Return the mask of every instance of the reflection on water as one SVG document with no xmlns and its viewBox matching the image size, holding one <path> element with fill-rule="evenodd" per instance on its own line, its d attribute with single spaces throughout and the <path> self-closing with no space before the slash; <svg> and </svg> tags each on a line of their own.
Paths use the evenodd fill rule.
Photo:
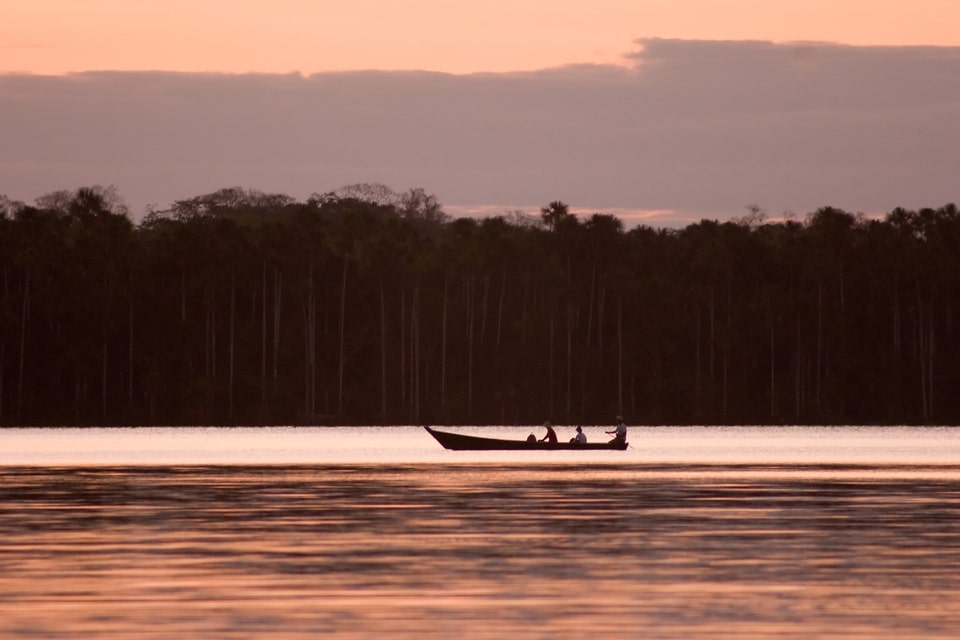
<svg viewBox="0 0 960 640">
<path fill-rule="evenodd" d="M 960 624 L 960 465 L 582 464 L 417 464 L 190 466 L 0 467 L 0 638 L 136 637 L 141 638 L 377 638 L 624 638 L 954 638 Z"/>
<path fill-rule="evenodd" d="M 629 433 L 630 448 L 626 451 L 508 451 L 454 452 L 445 450 L 420 427 L 409 427 L 102 428 L 0 429 L 0 466 L 179 465 L 237 465 L 469 463 L 614 464 L 660 463 L 679 464 L 952 464 L 960 461 L 960 428 L 838 427 L 633 427 Z M 539 434 L 541 427 L 450 427 L 455 431 L 522 441 L 532 429 Z M 607 441 L 604 426 L 585 426 L 584 430 L 591 442 Z M 556 425 L 562 439 L 573 436 L 573 427 Z"/>
</svg>

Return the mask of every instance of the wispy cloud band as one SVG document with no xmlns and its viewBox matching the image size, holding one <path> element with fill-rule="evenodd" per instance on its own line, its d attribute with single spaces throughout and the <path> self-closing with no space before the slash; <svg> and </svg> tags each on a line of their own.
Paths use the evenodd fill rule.
<svg viewBox="0 0 960 640">
<path fill-rule="evenodd" d="M 957 200 L 960 127 L 960 48 L 910 47 L 855 47 L 812 43 L 720 42 L 643 40 L 628 66 L 582 65 L 522 73 L 457 75 L 421 72 L 374 72 L 272 75 L 154 73 L 86 73 L 59 77 L 0 75 L 0 193 L 26 200 L 50 190 L 92 183 L 115 184 L 137 210 L 232 184 L 302 196 L 356 182 L 382 182 L 400 189 L 421 185 L 451 207 L 533 207 L 559 198 L 583 210 L 653 212 L 720 217 L 743 214 L 746 204 L 756 203 L 771 211 L 805 211 L 826 204 L 871 211 Z"/>
</svg>

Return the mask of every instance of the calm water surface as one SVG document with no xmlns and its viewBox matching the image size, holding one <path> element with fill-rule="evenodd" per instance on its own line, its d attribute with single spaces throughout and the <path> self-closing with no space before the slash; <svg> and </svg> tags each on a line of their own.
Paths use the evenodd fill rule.
<svg viewBox="0 0 960 640">
<path fill-rule="evenodd" d="M 447 452 L 416 427 L 355 429 L 20 429 L 0 432 L 0 638 L 687 638 L 957 638 L 960 625 L 960 428 L 632 428 L 627 452 Z M 456 430 L 522 438 L 529 428 Z M 600 427 L 586 429 L 593 441 L 601 438 Z"/>
</svg>

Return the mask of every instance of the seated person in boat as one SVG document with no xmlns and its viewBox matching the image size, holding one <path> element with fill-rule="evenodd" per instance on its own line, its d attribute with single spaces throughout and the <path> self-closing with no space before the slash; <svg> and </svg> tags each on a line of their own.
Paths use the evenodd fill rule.
<svg viewBox="0 0 960 640">
<path fill-rule="evenodd" d="M 557 444 L 558 440 L 557 435 L 549 421 L 547 421 L 543 424 L 547 431 L 544 437 L 540 439 L 540 442 L 546 442 L 550 444 Z"/>
<path fill-rule="evenodd" d="M 627 429 L 622 416 L 617 416 L 617 424 L 614 430 L 604 432 L 609 435 L 614 435 L 614 438 L 610 442 L 611 444 L 616 443 L 626 443 Z"/>
<path fill-rule="evenodd" d="M 570 444 L 582 445 L 587 443 L 587 438 L 583 432 L 582 427 L 578 425 L 576 428 L 576 435 L 570 440 Z"/>
</svg>

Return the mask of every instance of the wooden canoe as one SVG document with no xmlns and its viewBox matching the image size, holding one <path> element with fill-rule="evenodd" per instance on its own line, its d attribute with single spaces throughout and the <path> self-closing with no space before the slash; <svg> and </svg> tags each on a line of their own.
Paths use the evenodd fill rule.
<svg viewBox="0 0 960 640">
<path fill-rule="evenodd" d="M 473 436 L 440 431 L 425 426 L 426 431 L 432 435 L 444 448 L 451 450 L 484 451 L 493 450 L 625 450 L 628 443 L 624 442 L 609 443 L 611 442 L 578 444 L 563 442 L 552 444 L 544 442 L 529 442 L 525 440 L 508 440 Z"/>
</svg>

